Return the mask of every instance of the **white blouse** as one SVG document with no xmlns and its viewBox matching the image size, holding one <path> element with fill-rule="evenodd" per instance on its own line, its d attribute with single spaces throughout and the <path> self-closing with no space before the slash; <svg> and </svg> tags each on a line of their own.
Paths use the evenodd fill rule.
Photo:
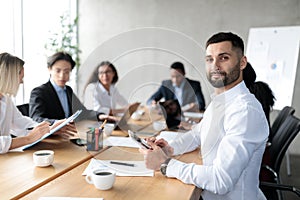
<svg viewBox="0 0 300 200">
<path fill-rule="evenodd" d="M 85 99 L 84 103 L 86 107 L 102 113 L 109 114 L 109 110 L 112 109 L 123 108 L 127 106 L 128 105 L 128 101 L 120 94 L 117 88 L 113 85 L 110 86 L 110 92 L 107 91 L 100 82 L 96 82 L 98 83 L 92 83 L 87 86 L 85 95 Z"/>
<path fill-rule="evenodd" d="M 184 163 L 174 159 L 169 162 L 166 173 L 168 177 L 174 177 L 185 183 L 194 185 L 203 189 L 202 195 L 204 200 L 228 200 L 237 199 L 250 200 L 255 199 L 260 200 L 265 198 L 259 188 L 259 172 L 262 158 L 269 131 L 268 124 L 261 106 L 254 96 L 250 94 L 243 81 L 233 88 L 219 95 L 214 96 L 211 103 L 206 110 L 200 123 L 194 127 L 191 131 L 183 135 L 177 140 L 170 144 L 174 149 L 174 154 L 180 154 L 192 151 L 201 146 L 201 157 L 204 165 L 197 165 L 193 163 Z"/>
<path fill-rule="evenodd" d="M 30 118 L 22 115 L 13 102 L 11 98 L 11 97 L 4 95 L 0 100 L 0 150 L 0 154 L 7 153 L 11 145 L 12 137 L 11 139 L 11 134 L 17 136 L 24 136 L 28 134 L 27 128 L 35 127 L 38 124 Z"/>
</svg>

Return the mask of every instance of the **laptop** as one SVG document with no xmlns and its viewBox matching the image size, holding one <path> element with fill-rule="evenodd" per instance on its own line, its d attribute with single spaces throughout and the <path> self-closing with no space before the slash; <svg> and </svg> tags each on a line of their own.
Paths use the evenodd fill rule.
<svg viewBox="0 0 300 200">
<path fill-rule="evenodd" d="M 177 99 L 173 99 L 171 100 L 167 100 L 163 102 L 159 102 L 160 107 L 163 115 L 166 121 L 166 124 L 169 130 L 177 130 L 179 125 L 183 118 L 183 113 L 181 109 L 181 107 Z"/>
<path fill-rule="evenodd" d="M 129 130 L 136 131 L 140 130 L 145 127 L 143 126 L 138 125 L 134 124 L 129 124 L 128 122 L 130 119 L 132 114 L 136 111 L 140 104 L 141 103 L 138 102 L 131 104 L 128 108 L 124 113 L 120 120 L 117 122 L 116 123 L 114 130 L 123 130 L 127 132 Z"/>
</svg>

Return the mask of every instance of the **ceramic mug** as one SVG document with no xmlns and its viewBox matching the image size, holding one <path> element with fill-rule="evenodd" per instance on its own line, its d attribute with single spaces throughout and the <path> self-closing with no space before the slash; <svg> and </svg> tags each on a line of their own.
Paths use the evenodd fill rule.
<svg viewBox="0 0 300 200">
<path fill-rule="evenodd" d="M 48 166 L 52 164 L 54 160 L 54 151 L 50 150 L 39 150 L 41 151 L 37 151 L 33 153 L 33 161 L 35 165 L 36 166 L 40 167 L 44 167 Z"/>
<path fill-rule="evenodd" d="M 89 174 L 85 177 L 86 181 L 90 184 L 93 184 L 97 189 L 102 190 L 106 190 L 111 189 L 115 181 L 115 172 L 109 171 L 100 170 L 96 170 Z"/>
</svg>

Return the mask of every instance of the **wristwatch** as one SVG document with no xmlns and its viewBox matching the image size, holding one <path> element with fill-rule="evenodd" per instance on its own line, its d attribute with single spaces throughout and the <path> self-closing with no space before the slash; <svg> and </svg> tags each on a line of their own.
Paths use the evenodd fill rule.
<svg viewBox="0 0 300 200">
<path fill-rule="evenodd" d="M 170 162 L 171 158 L 166 159 L 161 165 L 160 168 L 161 173 L 165 176 L 166 176 L 167 167 L 169 162 Z"/>
</svg>

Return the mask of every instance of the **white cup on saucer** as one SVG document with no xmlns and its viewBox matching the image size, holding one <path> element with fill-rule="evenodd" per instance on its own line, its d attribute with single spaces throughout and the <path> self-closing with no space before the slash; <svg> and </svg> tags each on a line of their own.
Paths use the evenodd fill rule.
<svg viewBox="0 0 300 200">
<path fill-rule="evenodd" d="M 93 184 L 97 189 L 102 190 L 109 190 L 113 185 L 115 181 L 115 176 L 116 176 L 115 172 L 114 172 L 107 170 L 99 170 L 99 169 L 94 171 L 90 174 L 89 174 L 85 177 L 86 181 L 90 184 Z"/>
<path fill-rule="evenodd" d="M 103 131 L 106 136 L 110 136 L 112 133 L 115 127 L 115 124 L 109 123 L 108 123 L 104 125 L 104 127 Z"/>
<path fill-rule="evenodd" d="M 33 161 L 35 165 L 35 166 L 42 167 L 46 167 L 52 164 L 54 160 L 54 151 L 50 150 L 40 150 L 33 153 Z"/>
</svg>

